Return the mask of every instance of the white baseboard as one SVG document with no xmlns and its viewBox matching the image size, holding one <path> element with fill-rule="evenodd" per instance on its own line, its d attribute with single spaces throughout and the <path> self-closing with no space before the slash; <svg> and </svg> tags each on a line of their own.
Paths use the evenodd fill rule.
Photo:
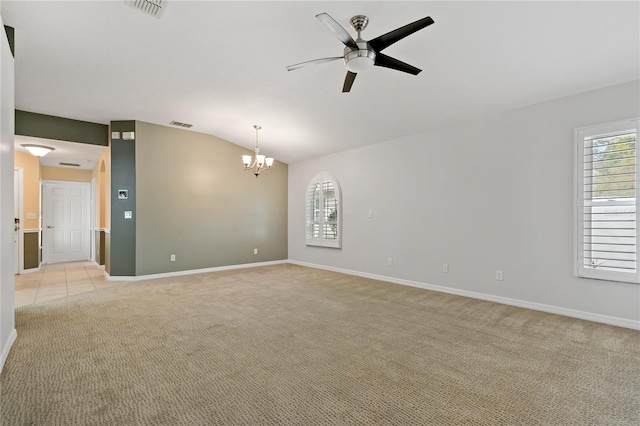
<svg viewBox="0 0 640 426">
<path fill-rule="evenodd" d="M 249 268 L 289 263 L 289 260 L 280 260 L 276 261 L 271 261 L 243 264 L 231 265 L 216 267 L 171 272 L 167 273 L 154 274 L 137 276 L 110 276 L 105 270 L 105 275 L 109 281 L 140 281 L 154 279 L 173 277 L 222 271 Z"/>
<path fill-rule="evenodd" d="M 383 281 L 440 292 L 478 299 L 514 306 L 555 314 L 632 329 L 640 330 L 640 321 L 587 312 L 534 302 L 475 292 L 430 284 L 362 272 L 292 260 L 287 261 L 292 264 L 326 270 Z"/>
<path fill-rule="evenodd" d="M 21 272 L 21 274 L 27 274 L 31 273 L 38 272 L 41 270 L 42 265 L 41 263 L 38 267 L 34 268 L 27 269 L 23 269 Z"/>
<path fill-rule="evenodd" d="M 8 340 L 6 344 L 2 350 L 0 357 L 0 373 L 1 373 L 10 350 L 17 337 L 17 332 L 15 328 L 11 331 Z"/>
</svg>

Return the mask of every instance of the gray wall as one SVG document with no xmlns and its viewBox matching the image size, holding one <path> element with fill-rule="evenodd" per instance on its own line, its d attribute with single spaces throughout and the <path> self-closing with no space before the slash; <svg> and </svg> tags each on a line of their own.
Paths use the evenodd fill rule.
<svg viewBox="0 0 640 426">
<path fill-rule="evenodd" d="M 136 121 L 136 203 L 137 217 L 136 240 L 136 275 L 143 275 L 287 259 L 287 165 L 276 161 L 273 168 L 265 172 L 257 179 L 249 172 L 243 171 L 241 155 L 253 152 L 210 135 Z M 176 262 L 170 262 L 170 254 L 175 254 Z M 253 254 L 254 248 L 258 248 L 258 255 Z"/>
<path fill-rule="evenodd" d="M 556 100 L 442 129 L 289 165 L 289 258 L 293 260 L 502 297 L 635 321 L 640 320 L 640 285 L 577 278 L 573 276 L 573 242 L 574 128 L 640 116 L 639 81 L 629 83 Z M 342 186 L 343 202 L 343 246 L 341 250 L 304 246 L 304 199 L 307 182 L 320 171 L 327 171 L 336 176 Z M 504 281 L 495 281 L 495 272 L 498 268 L 504 271 Z M 450 273 L 441 273 L 443 263 L 449 264 Z M 388 257 L 394 258 L 394 266 L 387 266 Z M 368 218 L 368 210 L 374 210 L 373 218 Z"/>
</svg>

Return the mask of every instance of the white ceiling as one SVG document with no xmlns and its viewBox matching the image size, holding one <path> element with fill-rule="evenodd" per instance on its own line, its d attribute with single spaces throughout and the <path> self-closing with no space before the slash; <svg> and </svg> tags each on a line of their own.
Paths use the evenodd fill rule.
<svg viewBox="0 0 640 426">
<path fill-rule="evenodd" d="M 165 125 L 174 120 L 193 124 L 193 131 L 208 133 L 251 149 L 255 142 L 254 124 L 261 124 L 260 151 L 288 163 L 421 132 L 548 100 L 640 78 L 640 2 L 478 1 L 417 2 L 209 1 L 192 2 L 170 0 L 161 19 L 148 16 L 118 1 L 88 1 L 60 2 L 2 1 L 0 10 L 4 24 L 15 28 L 16 109 L 107 124 L 112 120 L 139 120 Z M 313 59 L 341 55 L 344 46 L 314 15 L 325 11 L 353 34 L 347 22 L 355 14 L 365 14 L 371 19 L 362 37 L 367 40 L 429 15 L 436 23 L 386 48 L 385 53 L 424 70 L 416 76 L 378 67 L 358 75 L 350 93 L 340 93 L 346 71 L 341 60 L 288 72 L 285 66 Z"/>
<path fill-rule="evenodd" d="M 26 144 L 33 144 L 47 146 L 55 149 L 39 159 L 41 166 L 57 167 L 92 170 L 106 148 L 102 146 L 82 143 L 78 143 L 17 135 L 15 137 L 15 151 L 26 153 L 29 152 L 21 145 Z M 77 166 L 64 165 L 60 163 L 66 163 L 77 164 Z"/>
</svg>

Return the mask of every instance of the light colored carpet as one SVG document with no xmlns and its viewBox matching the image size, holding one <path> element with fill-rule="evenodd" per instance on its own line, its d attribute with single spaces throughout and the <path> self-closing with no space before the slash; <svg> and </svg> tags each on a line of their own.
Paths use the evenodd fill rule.
<svg viewBox="0 0 640 426">
<path fill-rule="evenodd" d="M 440 425 L 640 425 L 640 332 L 482 301 L 292 265 L 273 266 L 147 281 L 17 309 L 17 339 L 0 377 L 1 425 L 328 425 L 337 424 Z"/>
</svg>

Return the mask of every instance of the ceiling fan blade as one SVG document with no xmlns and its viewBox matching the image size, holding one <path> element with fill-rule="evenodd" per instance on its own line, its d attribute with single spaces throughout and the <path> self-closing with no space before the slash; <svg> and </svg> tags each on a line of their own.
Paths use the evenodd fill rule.
<svg viewBox="0 0 640 426">
<path fill-rule="evenodd" d="M 348 71 L 345 79 L 342 92 L 345 93 L 350 91 L 357 74 L 350 71 Z"/>
<path fill-rule="evenodd" d="M 320 64 L 323 63 L 332 61 L 340 59 L 343 59 L 342 55 L 337 57 L 333 57 L 317 59 L 304 62 L 292 65 L 286 67 L 287 71 L 291 71 L 299 69 L 307 66 Z"/>
<path fill-rule="evenodd" d="M 326 25 L 342 43 L 349 47 L 358 48 L 356 43 L 348 32 L 336 21 L 332 17 L 326 13 L 322 13 L 315 16 Z"/>
<path fill-rule="evenodd" d="M 429 16 L 399 28 L 369 41 L 369 45 L 378 53 L 387 47 L 411 34 L 428 26 L 434 23 L 433 19 Z"/>
<path fill-rule="evenodd" d="M 388 68 L 408 73 L 413 75 L 417 75 L 422 70 L 415 67 L 396 59 L 381 53 L 377 53 L 375 59 L 374 65 Z"/>
</svg>

